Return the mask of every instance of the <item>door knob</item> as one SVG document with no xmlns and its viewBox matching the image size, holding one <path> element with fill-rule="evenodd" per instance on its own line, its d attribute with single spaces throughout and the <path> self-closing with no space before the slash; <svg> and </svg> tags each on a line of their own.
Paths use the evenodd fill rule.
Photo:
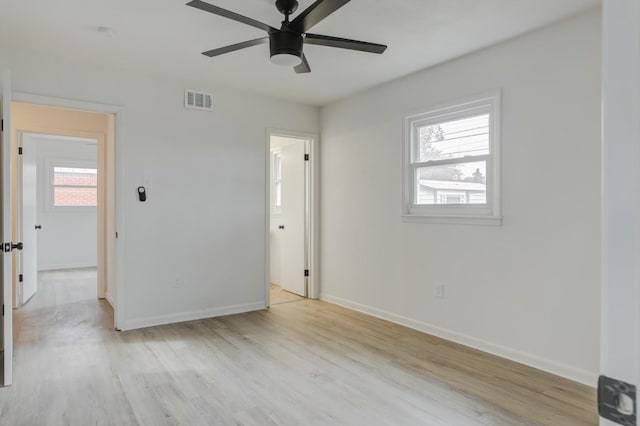
<svg viewBox="0 0 640 426">
<path fill-rule="evenodd" d="M 285 227 L 284 225 L 279 225 L 278 228 L 282 230 L 286 228 Z"/>
<path fill-rule="evenodd" d="M 18 250 L 22 250 L 23 248 L 23 243 L 21 242 L 17 242 L 19 243 L 11 243 L 11 250 L 17 249 Z"/>
<path fill-rule="evenodd" d="M 42 226 L 40 225 L 35 225 L 35 229 L 37 230 L 42 229 Z"/>
</svg>

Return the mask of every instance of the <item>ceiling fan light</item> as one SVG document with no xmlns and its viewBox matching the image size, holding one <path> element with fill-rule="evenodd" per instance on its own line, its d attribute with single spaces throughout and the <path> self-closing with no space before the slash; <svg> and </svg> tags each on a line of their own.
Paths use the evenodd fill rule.
<svg viewBox="0 0 640 426">
<path fill-rule="evenodd" d="M 302 58 L 294 54 L 288 53 L 279 53 L 271 56 L 272 63 L 283 66 L 296 66 L 302 63 Z"/>
<path fill-rule="evenodd" d="M 302 35 L 287 31 L 277 31 L 269 34 L 270 44 L 270 53 L 271 61 L 275 64 L 285 66 L 296 66 L 302 63 L 302 53 L 304 40 Z"/>
</svg>

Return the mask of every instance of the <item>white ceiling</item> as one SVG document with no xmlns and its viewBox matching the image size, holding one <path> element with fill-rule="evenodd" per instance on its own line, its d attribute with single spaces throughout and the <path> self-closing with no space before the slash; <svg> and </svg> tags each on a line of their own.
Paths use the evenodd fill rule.
<svg viewBox="0 0 640 426">
<path fill-rule="evenodd" d="M 310 45 L 304 48 L 312 69 L 311 74 L 295 74 L 292 69 L 273 65 L 269 60 L 268 45 L 256 46 L 214 58 L 201 55 L 203 51 L 263 36 L 260 30 L 186 6 L 186 0 L 0 0 L 0 45 L 27 49 L 54 54 L 62 58 L 79 58 L 97 64 L 109 63 L 114 66 L 135 71 L 208 81 L 243 90 L 312 105 L 323 105 L 365 89 L 482 48 L 587 10 L 600 4 L 600 0 L 353 0 L 313 28 L 310 32 L 386 44 L 390 47 L 383 55 L 378 55 Z M 282 17 L 277 11 L 272 0 L 206 0 L 211 3 L 278 27 Z M 112 36 L 95 31 L 100 25 L 114 29 Z M 299 12 L 311 4 L 314 0 L 300 0 Z"/>
</svg>

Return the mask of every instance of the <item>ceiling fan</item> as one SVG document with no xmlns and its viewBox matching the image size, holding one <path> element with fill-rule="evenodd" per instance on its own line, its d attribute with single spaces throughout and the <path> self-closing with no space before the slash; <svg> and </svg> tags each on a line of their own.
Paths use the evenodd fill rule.
<svg viewBox="0 0 640 426">
<path fill-rule="evenodd" d="M 277 10 L 285 16 L 280 29 L 200 0 L 193 0 L 186 5 L 264 30 L 268 35 L 264 37 L 243 42 L 203 52 L 205 56 L 212 57 L 257 45 L 270 43 L 270 58 L 273 63 L 286 66 L 293 66 L 296 73 L 307 73 L 311 71 L 309 64 L 303 52 L 303 44 L 309 44 L 318 45 L 381 54 L 386 50 L 387 46 L 373 43 L 309 33 L 307 31 L 322 20 L 350 1 L 351 0 L 318 0 L 289 22 L 289 18 L 298 8 L 298 0 L 277 0 L 275 3 Z"/>
</svg>

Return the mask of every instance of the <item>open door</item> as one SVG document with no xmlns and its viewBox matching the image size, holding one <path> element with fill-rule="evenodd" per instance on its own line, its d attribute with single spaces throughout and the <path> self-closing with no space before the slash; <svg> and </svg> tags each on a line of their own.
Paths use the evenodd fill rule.
<svg viewBox="0 0 640 426">
<path fill-rule="evenodd" d="M 305 155 L 307 142 L 301 139 L 295 142 L 282 146 L 281 151 L 281 174 L 282 184 L 281 218 L 284 227 L 283 231 L 281 285 L 284 290 L 306 297 L 307 293 L 305 273 L 306 263 L 305 237 L 306 205 L 306 166 Z"/>
<path fill-rule="evenodd" d="M 0 139 L 1 171 L 2 213 L 1 237 L 2 245 L 2 352 L 2 381 L 5 386 L 10 385 L 12 381 L 13 336 L 12 311 L 13 304 L 12 277 L 12 249 L 19 247 L 11 242 L 12 231 L 11 226 L 11 145 L 10 137 L 11 133 L 10 109 L 11 105 L 11 80 L 9 71 L 4 71 L 3 75 L 2 96 L 2 109 L 1 113 L 2 125 L 2 130 Z"/>
<path fill-rule="evenodd" d="M 601 373 L 598 385 L 598 402 L 601 419 L 600 425 L 638 425 L 640 401 L 638 389 L 640 385 L 640 246 L 640 126 L 638 119 L 640 112 L 640 3 L 636 0 L 604 0 L 603 5 L 603 60 L 602 123 L 603 127 L 602 162 L 602 247 L 601 350 Z"/>
<path fill-rule="evenodd" d="M 18 207 L 20 211 L 17 217 L 18 223 L 18 240 L 23 242 L 23 249 L 17 253 L 17 263 L 19 270 L 19 301 L 22 306 L 34 296 L 37 290 L 37 242 L 36 233 L 38 228 L 36 223 L 37 179 L 37 158 L 36 154 L 37 144 L 30 139 L 28 134 L 22 137 L 18 136 L 18 177 L 19 181 L 18 186 Z"/>
</svg>

